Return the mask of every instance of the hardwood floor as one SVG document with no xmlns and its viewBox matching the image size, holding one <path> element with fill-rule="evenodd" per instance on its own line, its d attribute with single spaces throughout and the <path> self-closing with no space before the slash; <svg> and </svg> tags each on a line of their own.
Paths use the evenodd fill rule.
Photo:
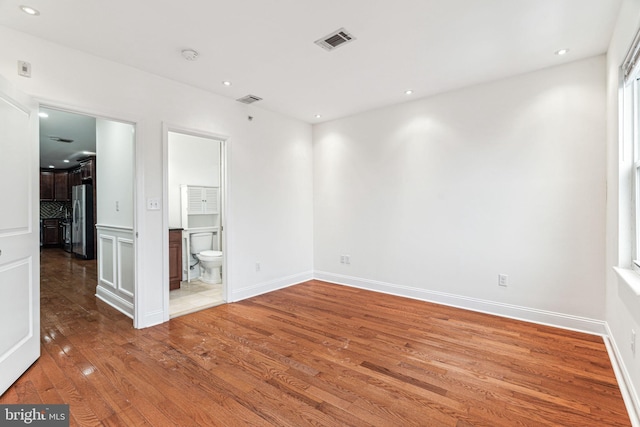
<svg viewBox="0 0 640 427">
<path fill-rule="evenodd" d="M 320 282 L 312 281 L 236 303 L 224 305 L 171 320 L 165 324 L 141 330 L 132 329 L 131 320 L 94 298 L 95 262 L 77 261 L 61 251 L 44 251 L 42 258 L 42 357 L 0 399 L 0 403 L 70 403 L 71 425 L 141 426 L 278 425 L 377 426 L 630 426 L 629 420 L 601 337 L 593 336 Z"/>
</svg>

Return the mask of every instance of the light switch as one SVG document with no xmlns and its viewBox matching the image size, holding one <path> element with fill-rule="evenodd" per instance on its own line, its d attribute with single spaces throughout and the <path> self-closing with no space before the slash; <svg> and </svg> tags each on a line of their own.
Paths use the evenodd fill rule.
<svg viewBox="0 0 640 427">
<path fill-rule="evenodd" d="M 159 199 L 154 198 L 150 198 L 148 199 L 147 200 L 147 210 L 160 210 L 160 204 Z"/>
</svg>

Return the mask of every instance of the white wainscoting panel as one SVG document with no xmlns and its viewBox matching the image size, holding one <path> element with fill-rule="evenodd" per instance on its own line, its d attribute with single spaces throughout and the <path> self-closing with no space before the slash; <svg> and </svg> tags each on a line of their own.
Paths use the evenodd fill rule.
<svg viewBox="0 0 640 427">
<path fill-rule="evenodd" d="M 115 281 L 115 269 L 116 265 L 115 260 L 116 253 L 115 238 L 116 237 L 100 233 L 102 232 L 98 228 L 98 239 L 99 243 L 98 248 L 98 271 L 99 283 L 103 284 L 115 289 L 116 288 Z"/>
<path fill-rule="evenodd" d="M 96 292 L 97 297 L 133 319 L 134 311 L 135 271 L 135 257 L 133 233 L 133 229 L 106 225 L 97 225 L 98 241 L 98 271 L 99 281 Z"/>
<path fill-rule="evenodd" d="M 119 291 L 133 299 L 134 295 L 134 287 L 135 283 L 134 270 L 135 264 L 133 240 L 126 238 L 117 238 L 117 247 L 118 287 Z"/>
</svg>

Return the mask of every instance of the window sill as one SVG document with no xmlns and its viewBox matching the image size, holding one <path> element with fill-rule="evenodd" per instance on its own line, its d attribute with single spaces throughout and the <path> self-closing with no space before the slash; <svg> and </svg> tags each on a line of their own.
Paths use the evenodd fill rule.
<svg viewBox="0 0 640 427">
<path fill-rule="evenodd" d="M 632 291 L 636 296 L 640 296 L 640 274 L 639 274 L 633 270 L 624 268 L 617 267 L 613 267 L 621 282 L 625 283 Z"/>
</svg>

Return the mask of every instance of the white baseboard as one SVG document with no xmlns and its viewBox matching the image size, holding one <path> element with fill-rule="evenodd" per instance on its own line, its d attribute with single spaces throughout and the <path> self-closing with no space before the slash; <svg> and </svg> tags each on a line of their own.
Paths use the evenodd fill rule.
<svg viewBox="0 0 640 427">
<path fill-rule="evenodd" d="M 100 285 L 98 285 L 96 291 L 96 297 L 117 310 L 129 317 L 133 319 L 134 317 L 133 313 L 134 309 L 133 304 L 118 296 L 114 294 L 109 290 L 104 288 Z"/>
<path fill-rule="evenodd" d="M 432 291 L 389 283 L 319 271 L 314 271 L 314 279 L 364 289 L 440 304 L 504 317 L 593 334 L 604 336 L 607 332 L 604 321 L 575 316 L 554 312 L 524 307 L 474 298 L 436 291 Z"/>
<path fill-rule="evenodd" d="M 164 318 L 164 310 L 157 310 L 152 312 L 146 313 L 145 314 L 142 320 L 138 321 L 134 326 L 135 328 L 140 329 L 149 327 L 157 325 L 162 323 L 166 321 Z"/>
<path fill-rule="evenodd" d="M 249 287 L 233 290 L 229 296 L 229 302 L 236 302 L 248 298 L 287 287 L 313 279 L 313 271 L 308 271 L 306 272 L 300 273 L 266 282 L 260 283 Z"/>
<path fill-rule="evenodd" d="M 615 375 L 631 422 L 633 427 L 640 427 L 640 401 L 633 385 L 632 379 L 627 370 L 617 344 L 609 327 L 608 323 L 605 323 L 607 335 L 604 340 Z"/>
</svg>

